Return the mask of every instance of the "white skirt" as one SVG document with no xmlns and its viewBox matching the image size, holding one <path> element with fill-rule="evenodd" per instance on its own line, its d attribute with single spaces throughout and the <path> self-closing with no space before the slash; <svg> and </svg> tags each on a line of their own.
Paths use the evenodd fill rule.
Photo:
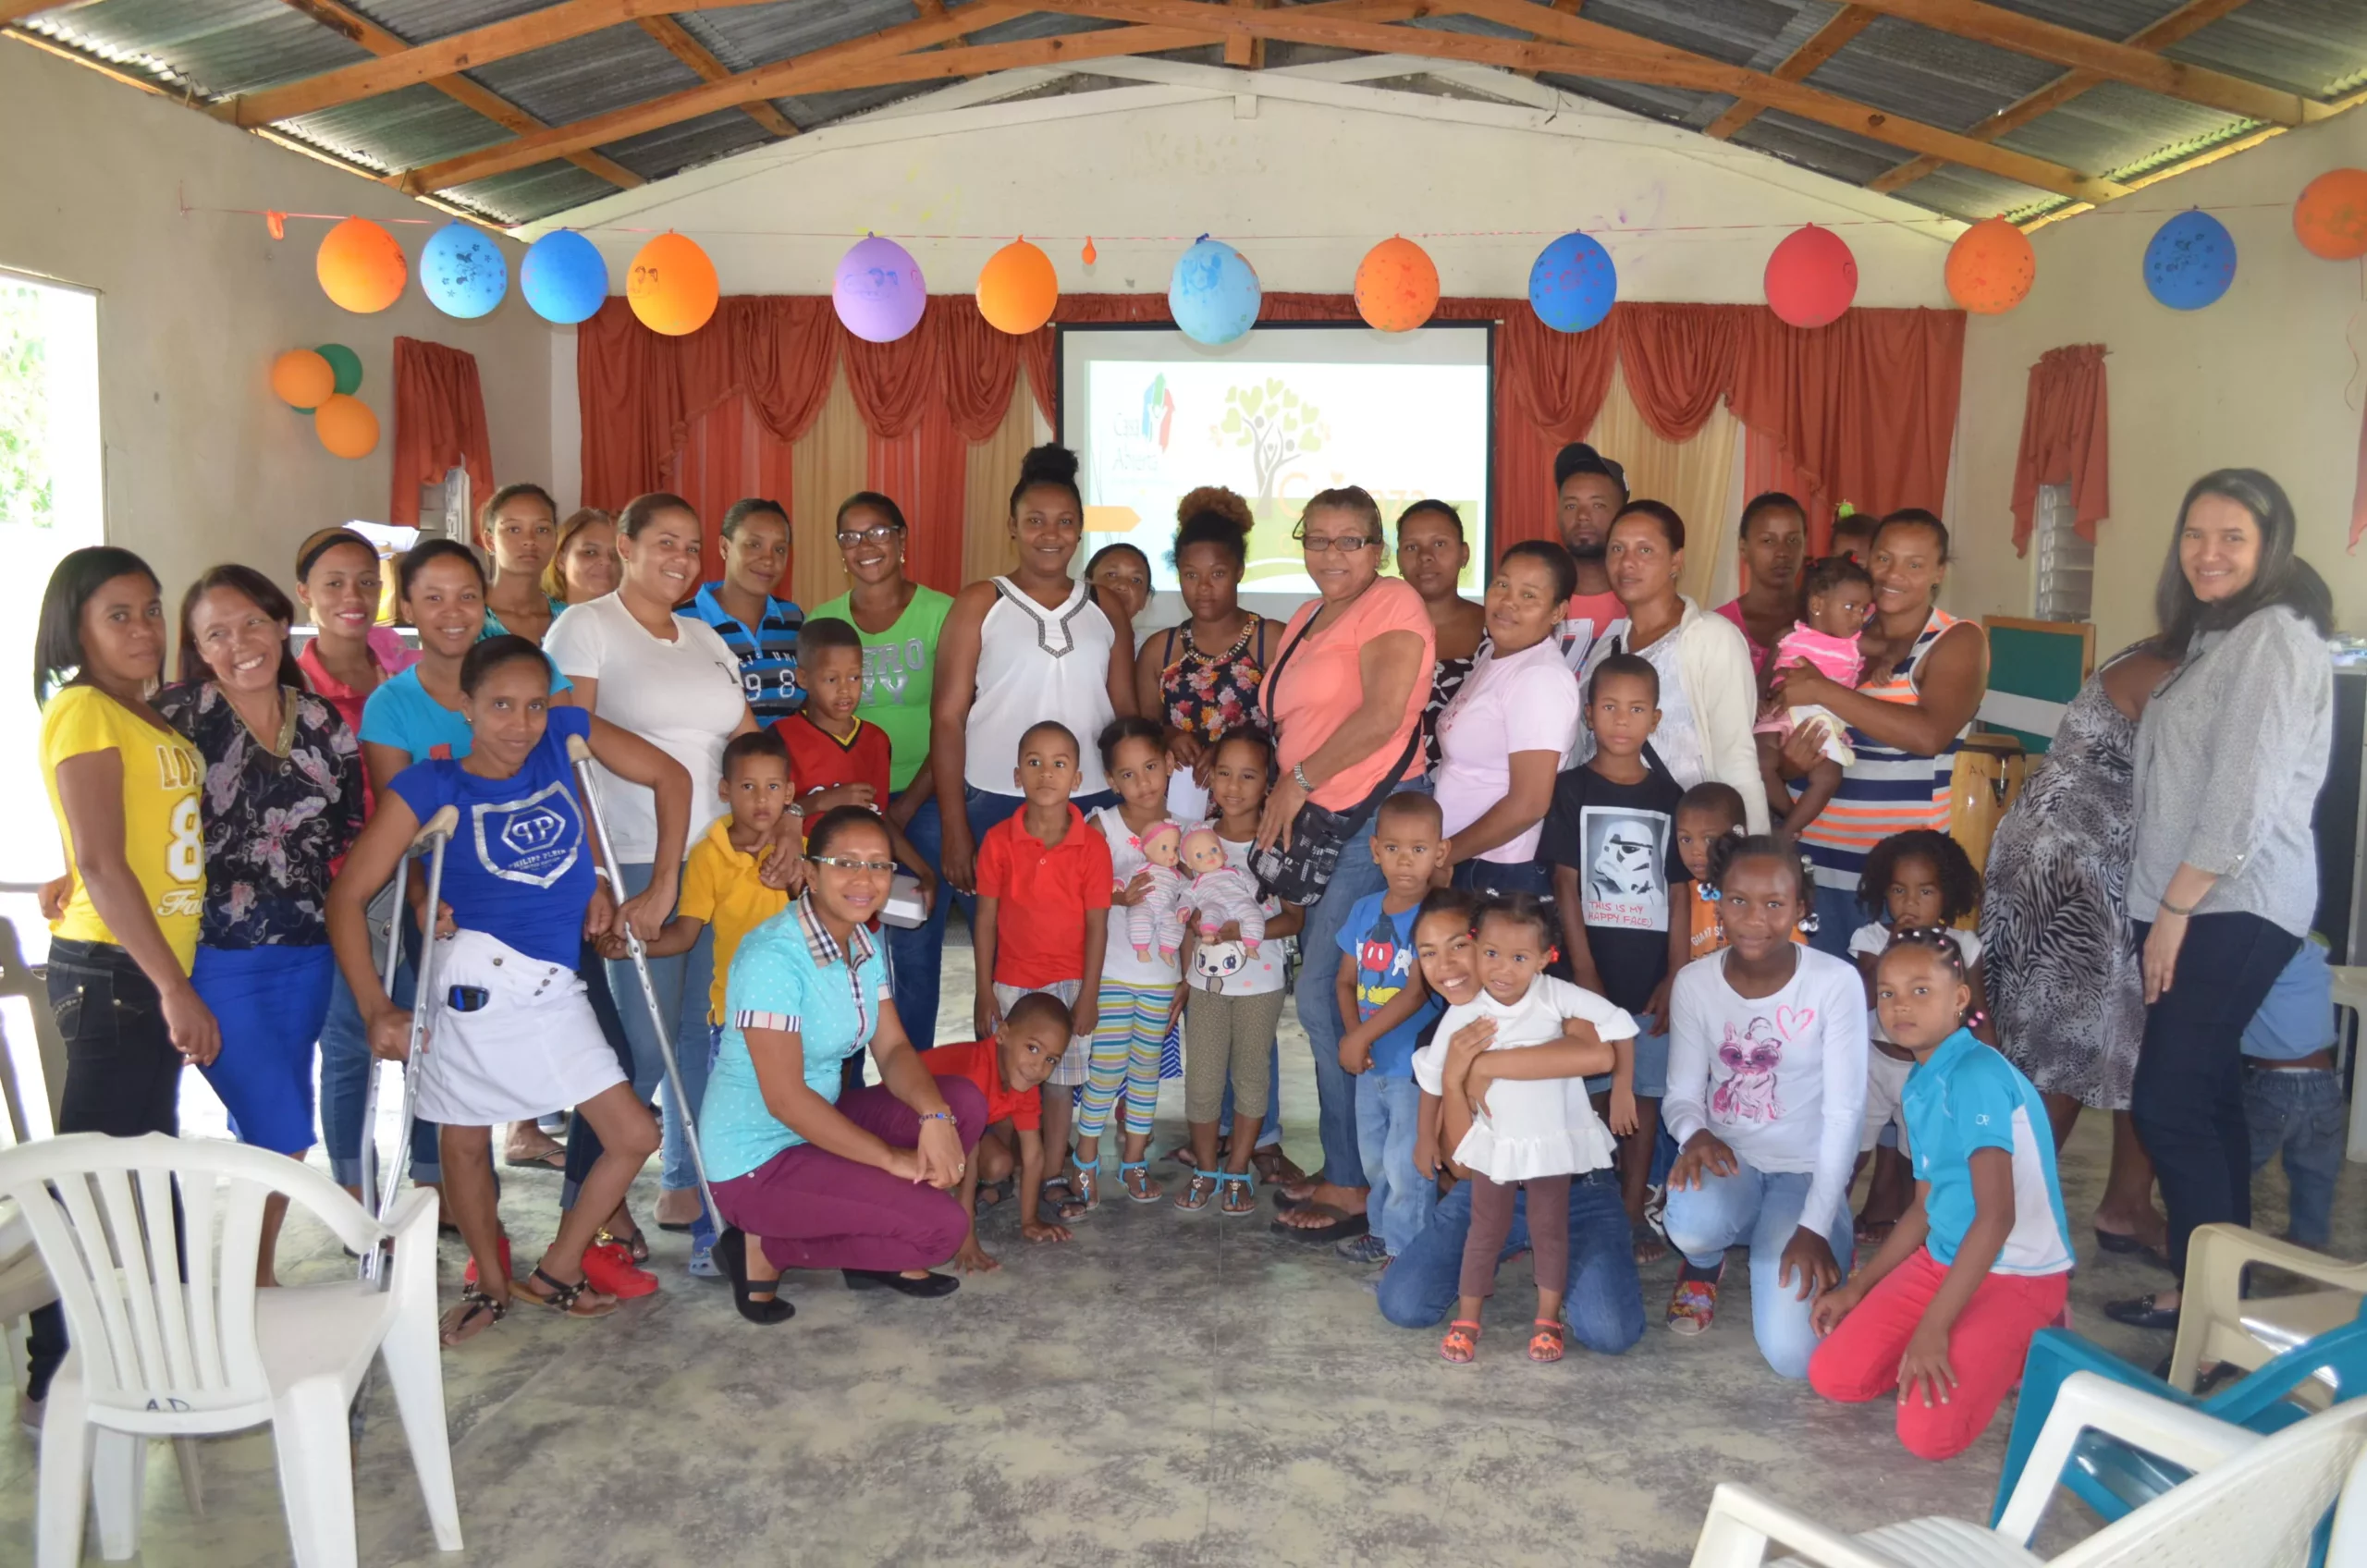
<svg viewBox="0 0 2367 1568">
<path fill-rule="evenodd" d="M 581 1104 L 627 1078 L 588 1001 L 586 986 L 573 969 L 528 957 L 486 933 L 466 930 L 436 942 L 432 974 L 435 995 L 419 999 L 430 1008 L 423 1059 L 418 1063 L 418 1115 L 438 1124 L 476 1127 L 530 1119 Z M 486 997 L 484 1007 L 465 1012 L 449 1006 L 453 989 L 481 987 Z"/>
<path fill-rule="evenodd" d="M 1488 1086 L 1485 1109 L 1478 1109 L 1471 1127 L 1455 1152 L 1455 1162 L 1502 1183 L 1610 1168 L 1613 1161 L 1614 1141 L 1588 1100 L 1582 1078 L 1550 1080 L 1494 1080 Z"/>
</svg>

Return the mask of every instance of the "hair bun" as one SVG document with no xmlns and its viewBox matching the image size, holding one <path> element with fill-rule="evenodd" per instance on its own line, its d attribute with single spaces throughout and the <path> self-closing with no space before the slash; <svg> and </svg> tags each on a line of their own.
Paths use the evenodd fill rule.
<svg viewBox="0 0 2367 1568">
<path fill-rule="evenodd" d="M 1179 525 L 1189 524 L 1201 516 L 1219 518 L 1236 528 L 1245 540 L 1254 529 L 1254 517 L 1245 499 L 1228 486 L 1205 485 L 1195 488 L 1183 496 L 1177 505 L 1176 515 Z"/>
<path fill-rule="evenodd" d="M 1074 490 L 1079 468 L 1079 459 L 1074 452 L 1056 443 L 1049 443 L 1030 449 L 1025 455 L 1021 463 L 1020 482 L 1023 486 L 1049 482 Z"/>
</svg>

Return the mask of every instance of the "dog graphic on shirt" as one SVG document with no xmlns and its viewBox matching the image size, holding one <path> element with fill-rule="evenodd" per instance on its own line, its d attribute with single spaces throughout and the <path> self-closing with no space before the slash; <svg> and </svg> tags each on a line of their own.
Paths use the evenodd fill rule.
<svg viewBox="0 0 2367 1568">
<path fill-rule="evenodd" d="M 1784 1115 L 1775 1075 L 1784 1047 L 1772 1023 L 1763 1017 L 1753 1019 L 1739 1035 L 1731 1022 L 1725 1025 L 1725 1036 L 1716 1054 L 1731 1073 L 1711 1095 L 1711 1110 L 1719 1119 L 1730 1121 L 1775 1121 Z"/>
</svg>

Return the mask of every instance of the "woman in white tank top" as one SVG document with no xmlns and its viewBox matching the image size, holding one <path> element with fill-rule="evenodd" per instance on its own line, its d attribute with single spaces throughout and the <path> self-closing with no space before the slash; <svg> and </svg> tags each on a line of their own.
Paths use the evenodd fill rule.
<svg viewBox="0 0 2367 1568">
<path fill-rule="evenodd" d="M 1104 607 L 1095 589 L 1069 576 L 1082 534 L 1083 502 L 1075 482 L 1078 459 L 1064 447 L 1048 444 L 1028 453 L 1012 496 L 1010 526 L 1020 557 L 1011 574 L 967 586 L 956 596 L 940 633 L 934 696 L 930 763 L 944 827 L 943 867 L 967 918 L 974 888 L 976 839 L 1023 804 L 1014 778 L 1020 740 L 1030 727 L 1049 720 L 1064 724 L 1076 737 L 1081 769 L 1075 802 L 1085 811 L 1111 801 L 1099 762 L 1096 738 L 1114 717 L 1134 713 L 1131 640 L 1116 636 L 1116 606 Z"/>
</svg>

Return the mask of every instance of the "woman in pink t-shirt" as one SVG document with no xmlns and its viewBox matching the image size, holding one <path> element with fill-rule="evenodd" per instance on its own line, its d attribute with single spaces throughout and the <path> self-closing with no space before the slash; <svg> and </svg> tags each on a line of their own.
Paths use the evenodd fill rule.
<svg viewBox="0 0 2367 1568">
<path fill-rule="evenodd" d="M 1748 583 L 1739 596 L 1718 606 L 1716 611 L 1743 631 L 1748 644 L 1754 671 L 1763 690 L 1772 665 L 1775 644 L 1801 616 L 1801 584 L 1806 551 L 1807 529 L 1804 510 L 1795 498 L 1781 492 L 1767 492 L 1755 497 L 1745 506 L 1740 523 L 1740 541 Z"/>
<path fill-rule="evenodd" d="M 1418 732 L 1437 650 L 1431 619 L 1421 596 L 1407 582 L 1380 577 L 1385 534 L 1379 507 L 1362 487 L 1322 490 L 1307 502 L 1296 532 L 1318 594 L 1292 616 L 1261 687 L 1263 706 L 1277 737 L 1278 781 L 1269 797 L 1258 838 L 1259 846 L 1284 843 L 1300 808 L 1308 802 L 1355 817 L 1394 788 L 1427 788 Z M 1314 962 L 1302 966 L 1297 1007 L 1313 1049 L 1325 1162 L 1323 1178 L 1284 1196 L 1305 1201 L 1283 1219 L 1313 1238 L 1362 1234 L 1367 1185 L 1358 1149 L 1354 1080 L 1340 1064 L 1335 966 Z M 1301 951 L 1331 954 L 1351 905 L 1384 885 L 1360 820 L 1342 846 L 1338 865 L 1322 895 L 1307 908 Z"/>
</svg>

